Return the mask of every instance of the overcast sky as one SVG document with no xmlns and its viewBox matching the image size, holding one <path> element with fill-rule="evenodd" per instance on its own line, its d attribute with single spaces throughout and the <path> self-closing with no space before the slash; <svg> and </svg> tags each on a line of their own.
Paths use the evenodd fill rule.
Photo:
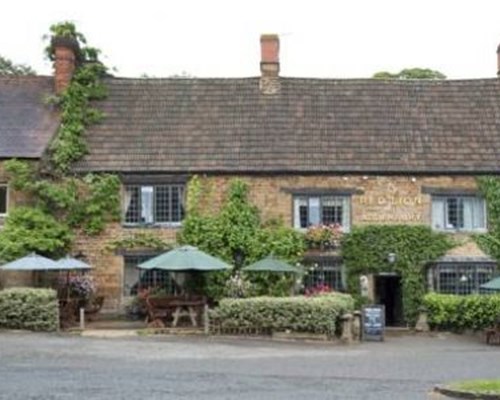
<svg viewBox="0 0 500 400">
<path fill-rule="evenodd" d="M 222 77 L 255 76 L 259 74 L 259 34 L 264 33 L 279 33 L 281 40 L 281 74 L 285 76 L 354 78 L 367 77 L 380 70 L 397 71 L 406 67 L 425 67 L 439 70 L 451 78 L 495 77 L 497 64 L 496 49 L 500 41 L 500 0 L 280 0 L 140 0 L 107 1 L 103 0 L 9 0 L 2 4 L 0 15 L 0 54 L 16 62 L 29 64 L 42 74 L 51 74 L 50 64 L 44 59 L 42 38 L 52 23 L 67 20 L 75 22 L 90 44 L 103 50 L 105 64 L 117 68 L 116 74 L 122 76 L 138 76 L 145 74 L 162 77 L 185 72 L 198 77 Z"/>
</svg>

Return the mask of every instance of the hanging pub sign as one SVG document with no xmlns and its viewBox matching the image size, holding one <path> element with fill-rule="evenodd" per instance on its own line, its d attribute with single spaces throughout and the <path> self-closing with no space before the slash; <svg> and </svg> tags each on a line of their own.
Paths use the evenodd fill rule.
<svg viewBox="0 0 500 400">
<path fill-rule="evenodd" d="M 362 340 L 367 341 L 384 341 L 385 319 L 385 305 L 368 305 L 362 307 Z"/>
</svg>

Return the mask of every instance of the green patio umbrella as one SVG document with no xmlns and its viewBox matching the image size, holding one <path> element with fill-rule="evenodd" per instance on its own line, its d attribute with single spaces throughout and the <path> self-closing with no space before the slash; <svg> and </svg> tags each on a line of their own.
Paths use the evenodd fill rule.
<svg viewBox="0 0 500 400">
<path fill-rule="evenodd" d="M 67 256 L 67 257 L 62 258 L 57 261 L 57 264 L 60 270 L 88 270 L 92 268 L 90 265 L 78 259 Z"/>
<path fill-rule="evenodd" d="M 274 257 L 273 255 L 269 255 L 269 256 L 246 267 L 241 270 L 246 271 L 258 271 L 279 272 L 284 273 L 288 272 L 297 273 L 301 273 L 300 269 L 285 262 L 279 259 Z"/>
<path fill-rule="evenodd" d="M 28 255 L 19 259 L 15 260 L 0 267 L 2 270 L 19 271 L 36 271 L 59 270 L 60 268 L 56 262 L 48 258 L 39 255 L 35 253 L 32 253 Z"/>
<path fill-rule="evenodd" d="M 232 268 L 230 265 L 192 246 L 183 246 L 169 251 L 138 265 L 138 268 L 145 269 L 159 269 L 176 272 L 201 271 L 228 270 Z"/>
<path fill-rule="evenodd" d="M 484 284 L 480 285 L 481 290 L 482 289 L 485 289 L 493 291 L 500 291 L 500 276 L 498 277 L 497 277 Z"/>
</svg>

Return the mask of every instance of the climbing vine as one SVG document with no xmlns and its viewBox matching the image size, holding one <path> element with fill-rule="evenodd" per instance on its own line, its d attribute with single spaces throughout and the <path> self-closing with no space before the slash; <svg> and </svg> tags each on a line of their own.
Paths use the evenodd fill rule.
<svg viewBox="0 0 500 400">
<path fill-rule="evenodd" d="M 172 245 L 152 234 L 147 232 L 139 232 L 128 237 L 112 241 L 108 244 L 107 249 L 112 251 L 125 250 L 141 249 L 164 250 L 168 250 L 172 248 Z"/>
<path fill-rule="evenodd" d="M 46 49 L 46 55 L 50 60 L 54 60 L 55 55 L 54 40 L 62 38 L 73 40 L 78 49 L 76 60 L 76 68 L 70 84 L 59 96 L 56 101 L 61 111 L 61 121 L 59 129 L 50 147 L 51 163 L 56 172 L 61 173 L 67 172 L 72 163 L 82 158 L 87 153 L 87 147 L 83 135 L 87 127 L 100 121 L 103 117 L 103 113 L 91 105 L 91 101 L 102 99 L 106 96 L 106 89 L 100 80 L 106 73 L 107 69 L 98 58 L 100 51 L 95 48 L 86 46 L 87 41 L 84 35 L 77 31 L 75 25 L 69 21 L 50 26 L 51 37 L 50 42 Z"/>
<path fill-rule="evenodd" d="M 493 257 L 497 260 L 500 260 L 500 180 L 498 177 L 488 176 L 484 176 L 476 178 L 479 190 L 486 200 L 487 207 L 488 229 L 488 233 L 484 234 L 475 235 L 474 238 L 481 249 Z"/>
<path fill-rule="evenodd" d="M 262 221 L 257 208 L 248 199 L 249 188 L 245 182 L 239 179 L 231 180 L 222 207 L 219 212 L 204 212 L 202 196 L 205 192 L 204 188 L 207 183 L 197 177 L 193 177 L 188 186 L 187 194 L 188 204 L 188 212 L 177 238 L 179 243 L 193 245 L 234 265 L 236 253 L 240 253 L 243 257 L 241 266 L 250 264 L 272 253 L 278 257 L 294 263 L 300 260 L 305 249 L 305 244 L 303 235 L 292 228 L 287 227 L 280 221 Z M 257 287 L 258 294 L 279 294 L 289 293 L 290 281 L 287 288 L 283 289 L 283 277 L 276 274 L 254 274 L 248 277 Z M 217 299 L 226 294 L 223 290 L 231 272 L 211 273 L 205 284 L 204 291 L 210 296 Z"/>
<path fill-rule="evenodd" d="M 106 89 L 101 80 L 108 69 L 99 61 L 99 50 L 88 46 L 84 35 L 78 32 L 74 24 L 69 21 L 50 26 L 49 44 L 45 50 L 48 58 L 54 61 L 56 40 L 69 40 L 74 44 L 77 54 L 74 74 L 67 88 L 60 94 L 52 99 L 60 111 L 60 126 L 48 150 L 48 156 L 43 162 L 43 168 L 37 168 L 32 164 L 17 160 L 6 161 L 5 165 L 12 187 L 22 193 L 26 207 L 15 209 L 9 214 L 4 228 L 0 234 L 0 242 L 3 246 L 1 257 L 6 261 L 28 251 L 38 251 L 47 255 L 54 255 L 68 249 L 71 243 L 70 235 L 65 234 L 72 229 L 82 229 L 86 234 L 94 235 L 102 231 L 108 222 L 117 220 L 120 215 L 120 199 L 119 195 L 120 183 L 118 177 L 108 174 L 89 174 L 83 177 L 74 176 L 70 172 L 71 165 L 82 158 L 88 152 L 84 136 L 85 130 L 91 125 L 97 123 L 103 118 L 103 114 L 91 104 L 96 100 L 103 99 L 106 95 Z M 23 231 L 16 228 L 14 220 L 21 221 L 28 229 L 33 240 L 29 243 L 23 241 Z M 45 237 L 52 242 L 46 243 L 41 240 Z M 26 243 L 20 248 L 15 243 Z"/>
<path fill-rule="evenodd" d="M 431 228 L 421 225 L 395 225 L 377 226 L 355 227 L 352 232 L 343 236 L 342 242 L 342 255 L 348 274 L 348 290 L 355 295 L 359 295 L 359 277 L 363 274 L 375 274 L 383 272 L 396 272 L 401 276 L 404 314 L 405 320 L 410 324 L 414 323 L 426 289 L 424 268 L 427 263 L 436 259 L 441 256 L 454 245 L 449 236 L 442 233 L 434 232 Z M 394 263 L 389 262 L 388 253 L 393 253 L 395 256 Z"/>
</svg>

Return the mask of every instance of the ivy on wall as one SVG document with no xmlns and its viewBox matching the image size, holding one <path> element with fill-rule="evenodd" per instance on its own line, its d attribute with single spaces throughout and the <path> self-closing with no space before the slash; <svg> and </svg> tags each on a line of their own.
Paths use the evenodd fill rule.
<svg viewBox="0 0 500 400">
<path fill-rule="evenodd" d="M 84 35 L 77 31 L 75 25 L 69 21 L 50 26 L 51 42 L 45 51 L 48 58 L 53 61 L 55 57 L 55 51 L 52 38 L 66 38 L 74 40 L 78 43 L 79 51 L 76 68 L 70 84 L 56 100 L 61 112 L 61 123 L 58 131 L 50 147 L 51 165 L 55 172 L 62 173 L 67 173 L 72 163 L 82 158 L 87 153 L 87 147 L 83 136 L 86 128 L 90 125 L 97 123 L 103 118 L 103 113 L 91 105 L 91 101 L 106 98 L 106 89 L 100 80 L 106 73 L 107 69 L 98 58 L 100 51 L 95 48 L 86 46 L 87 41 Z"/>
<path fill-rule="evenodd" d="M 69 248 L 71 244 L 73 237 L 68 227 L 58 221 L 52 216 L 37 208 L 27 207 L 19 207 L 10 212 L 0 236 L 0 260 L 9 261 L 23 256 L 30 252 L 36 252 L 45 256 L 62 257 Z"/>
<path fill-rule="evenodd" d="M 160 250 L 164 251 L 172 249 L 172 245 L 159 238 L 152 233 L 144 232 L 140 232 L 132 235 L 128 237 L 112 241 L 108 244 L 107 249 L 113 251 L 120 251 L 139 249 L 145 249 Z"/>
<path fill-rule="evenodd" d="M 53 99 L 59 108 L 61 121 L 59 129 L 49 147 L 48 159 L 44 161 L 43 170 L 34 168 L 33 164 L 17 160 L 8 160 L 5 165 L 12 187 L 26 196 L 26 207 L 20 207 L 9 212 L 4 228 L 0 233 L 0 241 L 2 248 L 0 259 L 6 261 L 13 259 L 30 251 L 36 251 L 49 256 L 57 256 L 71 248 L 71 235 L 67 234 L 72 229 L 80 229 L 87 234 L 94 235 L 102 231 L 108 222 L 118 220 L 120 216 L 119 178 L 109 174 L 89 174 L 83 177 L 73 176 L 70 172 L 71 164 L 85 156 L 87 148 L 84 138 L 84 132 L 87 127 L 100 121 L 103 116 L 101 112 L 91 105 L 92 101 L 106 97 L 106 90 L 100 79 L 106 74 L 106 67 L 98 60 L 99 50 L 86 46 L 85 36 L 77 31 L 74 23 L 64 22 L 50 27 L 50 45 L 45 49 L 49 59 L 54 60 L 53 38 L 58 37 L 68 38 L 76 41 L 80 48 L 75 71 L 69 86 L 58 96 Z M 23 237 L 25 233 L 17 226 L 18 222 L 28 230 L 30 239 Z"/>
<path fill-rule="evenodd" d="M 244 266 L 254 262 L 272 253 L 276 256 L 293 263 L 300 260 L 305 249 L 305 244 L 303 235 L 292 228 L 286 227 L 279 221 L 262 221 L 257 208 L 248 199 L 248 186 L 244 181 L 237 179 L 232 180 L 221 209 L 219 212 L 208 211 L 203 207 L 205 194 L 210 192 L 205 190 L 205 186 L 211 184 L 202 181 L 199 177 L 195 176 L 189 182 L 187 192 L 187 214 L 177 238 L 180 244 L 189 244 L 197 247 L 233 265 L 236 253 L 242 253 Z M 278 274 L 255 274 L 248 276 L 258 288 L 257 293 L 262 294 L 277 294 L 289 290 L 291 282 L 284 284 L 282 277 Z M 218 299 L 224 295 L 224 289 L 231 272 L 210 273 L 205 284 L 204 291 L 213 298 Z"/>
<path fill-rule="evenodd" d="M 359 296 L 359 276 L 366 274 L 375 274 L 383 272 L 395 272 L 401 275 L 404 316 L 407 323 L 414 324 L 424 295 L 426 291 L 425 272 L 424 267 L 427 263 L 445 254 L 454 244 L 448 235 L 441 233 L 435 232 L 429 227 L 421 225 L 375 225 L 355 228 L 342 238 L 342 255 L 348 274 L 348 290 L 353 294 Z M 395 253 L 395 259 L 393 263 L 389 262 L 388 253 Z"/>
<path fill-rule="evenodd" d="M 498 177 L 488 176 L 477 177 L 476 179 L 478 187 L 486 202 L 487 206 L 488 229 L 488 233 L 484 234 L 475 235 L 474 238 L 481 249 L 488 254 L 497 260 L 500 260 L 500 180 Z"/>
</svg>

